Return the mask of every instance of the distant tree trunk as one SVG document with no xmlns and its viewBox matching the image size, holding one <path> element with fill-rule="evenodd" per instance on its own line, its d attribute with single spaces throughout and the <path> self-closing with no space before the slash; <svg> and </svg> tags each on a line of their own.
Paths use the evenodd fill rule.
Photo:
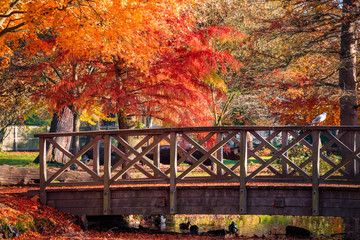
<svg viewBox="0 0 360 240">
<path fill-rule="evenodd" d="M 340 117 L 341 125 L 358 125 L 357 96 L 356 69 L 356 55 L 357 51 L 356 28 L 356 22 L 346 18 L 352 10 L 353 12 L 355 7 L 355 0 L 344 0 L 343 14 L 345 18 L 342 25 L 341 34 L 341 42 L 340 63 L 341 65 L 339 71 L 339 84 L 343 92 L 340 101 Z"/>
<path fill-rule="evenodd" d="M 73 130 L 73 115 L 71 111 L 68 107 L 65 107 L 59 114 L 54 112 L 49 132 L 72 132 Z M 47 151 L 47 161 L 53 161 L 60 162 L 64 163 L 68 161 L 68 157 L 65 156 L 62 152 L 55 148 L 51 144 L 47 143 L 46 147 Z M 71 137 L 57 137 L 59 138 L 55 138 L 55 141 L 69 151 L 71 142 Z M 38 157 L 33 161 L 38 163 L 39 161 L 39 157 Z"/>
<path fill-rule="evenodd" d="M 357 104 L 358 106 L 357 95 L 356 70 L 356 54 L 357 50 L 356 29 L 356 22 L 350 18 L 350 14 L 356 10 L 356 0 L 343 0 L 343 18 L 341 32 L 340 68 L 339 71 L 339 84 L 342 90 L 342 95 L 340 99 L 340 125 L 358 125 L 358 115 Z M 354 149 L 355 147 L 353 140 L 355 136 L 351 133 L 343 136 L 343 141 L 349 148 Z M 351 162 L 345 167 L 352 175 L 356 169 L 355 162 Z M 343 153 L 343 158 L 347 159 L 350 155 L 345 151 Z"/>
</svg>

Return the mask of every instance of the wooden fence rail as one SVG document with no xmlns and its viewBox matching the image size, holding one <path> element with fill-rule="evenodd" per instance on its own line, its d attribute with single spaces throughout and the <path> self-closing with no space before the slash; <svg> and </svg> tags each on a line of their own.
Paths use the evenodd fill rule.
<svg viewBox="0 0 360 240">
<path fill-rule="evenodd" d="M 170 194 L 170 213 L 177 214 L 177 185 L 184 184 L 238 183 L 240 187 L 239 213 L 247 214 L 247 185 L 261 181 L 263 185 L 270 185 L 278 183 L 297 184 L 306 184 L 312 186 L 312 215 L 319 215 L 319 188 L 322 184 L 343 185 L 360 185 L 359 165 L 360 161 L 359 155 L 360 149 L 357 144 L 360 127 L 346 126 L 286 126 L 278 127 L 256 126 L 226 126 L 224 127 L 172 128 L 82 132 L 70 133 L 53 133 L 35 134 L 39 138 L 40 154 L 40 195 L 42 203 L 46 203 L 47 189 L 51 187 L 78 186 L 101 186 L 103 190 L 103 214 L 107 215 L 110 211 L 111 195 L 111 187 L 119 185 L 149 184 L 153 186 L 168 185 Z M 65 154 L 69 159 L 67 163 L 51 176 L 47 176 L 46 157 L 46 143 L 51 144 Z M 90 141 L 77 152 L 73 154 L 55 142 L 55 138 L 65 136 L 87 136 Z M 81 171 L 86 172 L 89 176 L 90 181 L 60 182 L 56 180 L 73 164 L 77 165 Z M 93 160 L 91 167 L 80 159 L 91 151 Z M 137 143 L 132 145 L 128 139 L 137 139 Z M 104 161 L 100 167 L 100 159 Z M 250 139 L 254 145 L 249 145 Z"/>
</svg>

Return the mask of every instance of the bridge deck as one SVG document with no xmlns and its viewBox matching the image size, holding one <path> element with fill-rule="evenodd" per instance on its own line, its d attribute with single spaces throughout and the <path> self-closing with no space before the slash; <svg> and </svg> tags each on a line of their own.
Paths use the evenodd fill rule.
<svg viewBox="0 0 360 240">
<path fill-rule="evenodd" d="M 92 215 L 127 214 L 260 214 L 346 216 L 360 216 L 359 208 L 360 162 L 360 147 L 357 143 L 360 127 L 348 126 L 324 126 L 318 127 L 306 126 L 267 127 L 257 126 L 229 126 L 223 127 L 177 128 L 147 129 L 69 133 L 56 133 L 38 134 L 40 149 L 40 194 L 41 202 L 72 213 Z M 56 172 L 48 176 L 46 167 L 47 143 L 68 157 L 69 161 Z M 73 136 L 88 136 L 88 143 L 73 154 L 56 142 L 56 137 L 71 137 Z M 89 178 L 73 182 L 61 182 L 59 177 L 72 165 L 77 165 Z M 80 158 L 91 150 L 93 161 L 91 166 L 86 165 Z M 234 162 L 230 164 L 224 161 L 224 156 L 233 158 Z M 260 151 L 268 151 L 268 156 L 264 157 Z M 137 139 L 137 143 L 129 142 L 130 138 Z M 55 187 L 74 187 L 63 190 Z M 98 166 L 101 159 L 104 163 L 103 167 Z M 282 182 L 284 186 L 274 186 Z M 101 186 L 92 189 L 88 186 Z M 257 164 L 248 164 L 253 160 Z"/>
</svg>

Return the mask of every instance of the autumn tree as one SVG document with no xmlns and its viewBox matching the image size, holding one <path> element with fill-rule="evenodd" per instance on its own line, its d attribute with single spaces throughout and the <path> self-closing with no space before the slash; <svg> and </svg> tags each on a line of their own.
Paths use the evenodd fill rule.
<svg viewBox="0 0 360 240">
<path fill-rule="evenodd" d="M 22 35 L 25 42 L 26 56 L 30 60 L 23 75 L 28 74 L 27 82 L 40 84 L 34 101 L 45 101 L 47 105 L 58 114 L 69 108 L 74 112 L 85 110 L 91 114 L 92 108 L 101 106 L 103 113 L 117 113 L 120 127 L 129 128 L 128 119 L 134 116 L 151 116 L 160 119 L 166 124 L 185 126 L 200 124 L 208 126 L 213 116 L 206 109 L 199 111 L 204 104 L 211 102 L 211 91 L 221 97 L 222 80 L 216 76 L 220 71 L 225 72 L 226 68 L 237 64 L 230 54 L 213 49 L 215 40 L 230 34 L 231 30 L 227 28 L 209 28 L 198 31 L 191 10 L 193 1 L 149 1 L 145 3 L 136 1 L 123 2 L 119 1 L 90 3 L 85 1 L 77 6 L 61 3 L 55 7 L 50 3 L 43 5 L 49 9 L 54 9 L 51 16 L 46 22 L 39 16 L 39 23 L 28 22 L 28 29 L 41 29 L 37 32 L 30 31 Z M 36 6 L 27 6 L 30 12 L 35 10 Z M 11 47 L 16 50 L 15 42 Z"/>
</svg>

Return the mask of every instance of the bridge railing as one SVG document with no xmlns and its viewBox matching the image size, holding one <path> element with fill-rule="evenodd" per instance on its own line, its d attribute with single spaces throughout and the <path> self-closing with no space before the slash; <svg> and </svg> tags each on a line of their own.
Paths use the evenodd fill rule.
<svg viewBox="0 0 360 240">
<path fill-rule="evenodd" d="M 111 186 L 127 184 L 168 184 L 170 189 L 170 213 L 176 213 L 176 185 L 183 183 L 237 183 L 240 187 L 240 212 L 246 213 L 247 183 L 261 182 L 265 184 L 284 183 L 297 183 L 311 185 L 313 190 L 313 212 L 316 216 L 319 206 L 319 184 L 360 184 L 359 166 L 360 162 L 359 154 L 360 150 L 357 143 L 360 127 L 344 126 L 287 126 L 277 127 L 255 126 L 226 126 L 219 127 L 142 129 L 128 130 L 80 132 L 74 133 L 50 133 L 38 134 L 40 150 L 40 183 L 41 201 L 46 203 L 46 188 L 51 187 L 99 185 L 104 188 L 104 215 L 109 207 Z M 49 177 L 46 165 L 47 148 L 49 144 L 68 157 L 69 161 Z M 56 142 L 54 138 L 67 136 L 88 136 L 88 143 L 75 153 L 70 152 Z M 74 182 L 61 182 L 57 180 L 71 165 L 77 165 L 79 170 L 87 173 L 88 177 L 86 181 L 78 180 Z M 90 167 L 83 159 L 93 158 Z"/>
</svg>

